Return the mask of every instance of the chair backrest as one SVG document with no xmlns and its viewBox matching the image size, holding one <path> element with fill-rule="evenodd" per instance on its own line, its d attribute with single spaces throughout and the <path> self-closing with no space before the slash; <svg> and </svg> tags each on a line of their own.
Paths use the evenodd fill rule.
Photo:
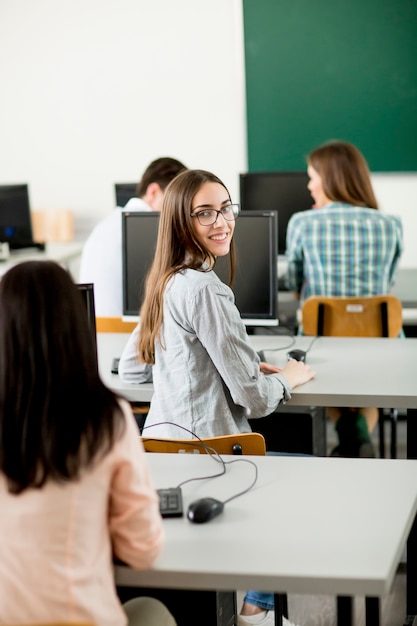
<svg viewBox="0 0 417 626">
<path fill-rule="evenodd" d="M 162 439 L 145 436 L 141 437 L 146 452 L 180 453 L 211 453 L 204 447 L 207 446 L 213 449 L 219 454 L 266 455 L 266 446 L 264 437 L 260 433 L 252 432 L 246 433 L 229 435 L 198 439 Z"/>
<path fill-rule="evenodd" d="M 107 333 L 130 333 L 134 330 L 137 325 L 137 322 L 129 322 L 125 321 L 120 317 L 96 317 L 96 326 L 97 332 Z"/>
<path fill-rule="evenodd" d="M 312 296 L 306 299 L 302 307 L 302 318 L 303 334 L 308 335 L 358 337 L 397 337 L 402 329 L 402 308 L 401 301 L 396 297 L 390 294 L 376 296 L 356 297 L 332 297 Z"/>
<path fill-rule="evenodd" d="M 36 622 L 23 624 L 19 623 L 19 626 L 95 626 L 97 625 L 91 622 L 81 621 L 62 622 L 52 621 L 46 622 Z M 16 625 L 10 624 L 4 624 L 4 626 L 14 626 Z"/>
</svg>

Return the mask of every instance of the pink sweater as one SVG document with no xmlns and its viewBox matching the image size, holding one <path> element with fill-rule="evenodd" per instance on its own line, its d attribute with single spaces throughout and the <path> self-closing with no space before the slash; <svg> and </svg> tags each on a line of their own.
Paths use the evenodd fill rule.
<svg viewBox="0 0 417 626">
<path fill-rule="evenodd" d="M 152 484 L 138 429 L 129 405 L 123 401 L 122 406 L 126 421 L 126 431 L 111 452 L 77 482 L 61 484 L 50 483 L 40 490 L 31 489 L 17 496 L 8 494 L 3 475 L 0 479 L 0 624 L 22 624 L 35 621 L 90 620 L 101 626 L 125 626 L 127 621 L 115 591 L 111 558 L 115 555 L 135 569 L 146 569 L 152 566 L 162 549 L 164 539 L 162 522 L 159 512 L 158 497 Z"/>
</svg>

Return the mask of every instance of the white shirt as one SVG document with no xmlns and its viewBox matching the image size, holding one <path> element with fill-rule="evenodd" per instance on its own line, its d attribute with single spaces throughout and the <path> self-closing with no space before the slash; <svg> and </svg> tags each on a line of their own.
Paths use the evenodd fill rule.
<svg viewBox="0 0 417 626">
<path fill-rule="evenodd" d="M 84 244 L 80 264 L 79 283 L 94 283 L 95 312 L 97 316 L 114 316 L 121 317 L 123 313 L 122 249 L 122 226 L 121 221 L 122 211 L 152 211 L 151 207 L 143 200 L 135 197 L 130 199 L 123 208 L 117 207 L 105 218 L 95 226 Z"/>
</svg>

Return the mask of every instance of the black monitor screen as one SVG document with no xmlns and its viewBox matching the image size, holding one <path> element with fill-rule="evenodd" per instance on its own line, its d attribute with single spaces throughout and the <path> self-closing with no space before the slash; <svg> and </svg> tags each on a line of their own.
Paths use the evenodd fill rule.
<svg viewBox="0 0 417 626">
<path fill-rule="evenodd" d="M 11 249 L 15 243 L 17 245 L 27 242 L 32 242 L 33 237 L 28 188 L 28 184 L 19 184 L 15 185 L 0 185 L 0 241 L 9 243 Z"/>
<path fill-rule="evenodd" d="M 124 207 L 131 198 L 136 196 L 137 183 L 115 183 L 115 189 L 116 205 L 119 207 Z"/>
<path fill-rule="evenodd" d="M 88 323 L 96 350 L 97 350 L 96 323 L 95 307 L 94 292 L 94 283 L 78 283 L 77 286 L 80 294 L 81 294 L 86 310 Z"/>
<path fill-rule="evenodd" d="M 293 213 L 312 208 L 313 200 L 307 188 L 309 178 L 306 171 L 279 171 L 275 172 L 251 172 L 240 175 L 240 199 L 241 209 L 245 211 L 259 210 L 266 211 L 278 211 L 278 254 L 285 255 L 286 243 L 286 232 L 288 222 Z"/>
<path fill-rule="evenodd" d="M 241 212 L 236 222 L 234 238 L 237 256 L 237 263 L 235 279 L 233 286 L 237 306 L 246 325 L 255 326 L 278 325 L 277 302 L 277 216 L 275 212 L 251 212 Z M 123 315 L 129 317 L 138 315 L 142 301 L 146 276 L 154 256 L 159 220 L 159 212 L 122 212 L 123 259 Z M 215 270 L 223 282 L 228 283 L 229 271 L 229 256 L 217 259 Z"/>
</svg>

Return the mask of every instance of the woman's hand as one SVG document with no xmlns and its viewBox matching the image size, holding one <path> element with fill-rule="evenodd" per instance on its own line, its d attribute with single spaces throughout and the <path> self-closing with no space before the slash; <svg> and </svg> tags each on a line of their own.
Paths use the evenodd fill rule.
<svg viewBox="0 0 417 626">
<path fill-rule="evenodd" d="M 259 365 L 260 365 L 260 371 L 264 374 L 280 373 L 283 369 L 276 366 L 266 362 L 261 361 Z"/>
<path fill-rule="evenodd" d="M 279 370 L 287 379 L 290 384 L 291 388 L 294 388 L 309 381 L 310 380 L 315 377 L 316 373 L 315 371 L 311 370 L 310 366 L 303 362 L 292 359 L 288 361 L 285 367 Z"/>
</svg>

